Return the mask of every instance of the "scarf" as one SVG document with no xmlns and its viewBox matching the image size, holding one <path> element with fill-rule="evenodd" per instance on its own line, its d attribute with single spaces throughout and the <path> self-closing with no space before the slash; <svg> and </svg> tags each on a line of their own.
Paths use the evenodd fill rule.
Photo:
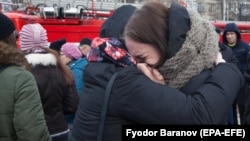
<svg viewBox="0 0 250 141">
<path fill-rule="evenodd" d="M 122 67 L 126 67 L 131 65 L 135 65 L 136 63 L 136 62 L 130 54 L 124 49 L 123 45 L 118 39 L 114 38 L 101 38 L 97 37 L 92 40 L 91 49 L 87 57 L 88 62 L 110 62 Z"/>
<path fill-rule="evenodd" d="M 191 27 L 187 34 L 186 39 L 179 51 L 171 58 L 166 60 L 162 66 L 159 69 L 165 80 L 167 85 L 174 88 L 180 88 L 186 84 L 192 77 L 199 74 L 202 70 L 212 68 L 215 62 L 217 55 L 219 51 L 218 44 L 218 40 L 216 32 L 214 30 L 214 26 L 208 21 L 200 17 L 200 16 L 196 11 L 188 10 L 189 15 L 191 20 Z"/>
</svg>

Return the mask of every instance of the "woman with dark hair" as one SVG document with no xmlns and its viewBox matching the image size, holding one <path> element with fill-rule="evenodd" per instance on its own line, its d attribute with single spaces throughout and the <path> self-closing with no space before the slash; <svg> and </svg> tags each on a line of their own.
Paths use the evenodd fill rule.
<svg viewBox="0 0 250 141">
<path fill-rule="evenodd" d="M 46 125 L 44 114 L 40 97 L 37 85 L 35 80 L 33 76 L 27 69 L 29 68 L 27 61 L 22 53 L 17 49 L 15 37 L 15 29 L 14 25 L 11 20 L 4 15 L 5 14 L 0 13 L 0 74 L 0 123 L 1 127 L 0 134 L 0 140 L 17 141 L 50 141 L 51 139 L 49 135 L 48 129 Z"/>
<path fill-rule="evenodd" d="M 68 141 L 69 128 L 64 115 L 67 114 L 74 114 L 76 111 L 78 103 L 78 96 L 75 85 L 73 76 L 70 70 L 67 65 L 63 64 L 60 59 L 58 52 L 54 50 L 49 48 L 47 38 L 47 34 L 45 29 L 40 24 L 36 23 L 37 24 L 27 24 L 23 26 L 20 32 L 20 48 L 25 55 L 26 58 L 31 67 L 31 71 L 35 78 L 37 83 L 41 98 L 45 115 L 46 122 L 51 136 L 53 141 Z"/>
<path fill-rule="evenodd" d="M 101 130 L 99 127 L 101 121 L 104 120 L 103 136 L 101 137 L 103 141 L 117 141 L 122 140 L 122 125 L 131 124 L 198 124 L 224 124 L 227 113 L 231 106 L 238 92 L 245 82 L 238 68 L 233 64 L 226 63 L 219 52 L 218 41 L 213 25 L 199 16 L 196 12 L 188 10 L 177 4 L 173 3 L 168 7 L 161 3 L 155 2 L 151 3 L 145 3 L 141 8 L 136 10 L 126 16 L 131 16 L 127 22 L 121 19 L 128 19 L 122 14 L 118 17 L 111 17 L 107 20 L 114 22 L 107 22 L 111 29 L 116 29 L 116 25 L 124 29 L 124 34 L 123 38 L 129 53 L 123 50 L 124 45 L 119 40 L 112 38 L 112 34 L 105 33 L 107 38 L 96 38 L 92 40 L 92 48 L 87 57 L 90 63 L 85 67 L 84 78 L 85 86 L 81 96 L 76 116 L 72 133 L 72 141 L 81 141 L 82 139 L 90 141 L 96 140 Z M 112 76 L 116 76 L 111 87 L 107 84 Z M 103 111 L 106 110 L 106 119 L 103 119 Z M 106 88 L 110 88 L 110 93 L 105 93 Z M 121 7 L 125 12 L 127 7 Z M 119 16 L 115 11 L 113 15 Z M 116 38 L 120 38 L 119 34 Z M 107 98 L 107 94 L 111 95 Z"/>
</svg>

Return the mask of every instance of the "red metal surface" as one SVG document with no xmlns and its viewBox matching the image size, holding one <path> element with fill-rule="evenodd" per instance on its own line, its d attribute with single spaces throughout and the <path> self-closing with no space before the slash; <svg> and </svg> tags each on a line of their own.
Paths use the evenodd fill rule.
<svg viewBox="0 0 250 141">
<path fill-rule="evenodd" d="M 20 12 L 8 12 L 3 14 L 5 14 L 13 21 L 15 25 L 17 30 L 20 31 L 23 25 L 29 23 L 40 23 L 47 31 L 48 37 L 48 41 L 51 42 L 58 39 L 62 38 L 66 38 L 68 42 L 79 42 L 81 38 L 87 37 L 92 39 L 95 37 L 99 36 L 99 33 L 101 26 L 105 20 L 106 19 L 114 12 L 112 11 L 99 11 L 99 12 L 92 10 L 93 11 L 88 11 L 88 13 L 83 13 L 84 18 L 80 19 L 81 18 L 65 18 L 61 19 L 55 18 L 48 18 L 46 19 L 36 15 L 30 15 Z M 250 43 L 250 22 L 240 22 L 234 21 L 237 25 L 240 30 L 242 36 L 242 40 L 246 41 L 246 42 Z M 229 21 L 211 21 L 213 25 L 217 26 L 218 27 L 223 31 L 223 30 L 225 26 Z"/>
<path fill-rule="evenodd" d="M 60 23 L 54 24 L 48 24 L 41 22 L 41 23 L 48 33 L 48 37 L 49 41 L 52 41 L 61 38 L 66 38 L 68 42 L 79 42 L 81 38 L 86 37 L 93 39 L 92 38 L 99 36 L 99 34 L 100 28 L 103 22 L 103 20 L 91 19 L 88 20 L 78 21 L 78 24 L 74 23 L 77 21 L 69 21 L 68 23 L 66 20 L 64 24 L 63 21 L 61 25 Z"/>
<path fill-rule="evenodd" d="M 23 13 L 5 13 L 14 23 L 16 27 L 16 28 L 19 32 L 24 24 L 33 23 L 40 23 L 47 30 L 48 40 L 50 42 L 62 38 L 66 38 L 68 42 L 79 42 L 81 38 L 86 37 L 93 39 L 92 38 L 99 36 L 99 33 L 102 23 L 106 20 L 102 18 L 101 19 L 93 18 L 79 19 L 75 18 L 69 19 L 45 19 L 41 18 L 38 16 L 31 15 L 27 15 Z"/>
<path fill-rule="evenodd" d="M 92 5 L 92 9 L 91 10 L 83 11 L 82 15 L 84 16 L 82 17 L 78 15 L 81 15 L 77 13 L 73 13 L 77 15 L 73 17 L 68 17 L 66 16 L 62 18 L 56 17 L 47 17 L 42 16 L 43 12 L 39 10 L 42 10 L 37 6 L 29 6 L 24 9 L 26 10 L 21 11 L 17 11 L 7 12 L 3 13 L 6 14 L 13 21 L 16 27 L 17 31 L 20 31 L 23 25 L 30 23 L 39 23 L 46 29 L 48 37 L 48 41 L 51 42 L 58 39 L 62 38 L 66 38 L 68 43 L 69 42 L 76 42 L 78 43 L 81 39 L 85 37 L 93 39 L 95 37 L 99 36 L 99 33 L 101 26 L 107 17 L 109 17 L 113 12 L 113 10 L 105 11 L 96 11 L 94 8 L 94 2 L 93 0 L 91 1 Z"/>
</svg>

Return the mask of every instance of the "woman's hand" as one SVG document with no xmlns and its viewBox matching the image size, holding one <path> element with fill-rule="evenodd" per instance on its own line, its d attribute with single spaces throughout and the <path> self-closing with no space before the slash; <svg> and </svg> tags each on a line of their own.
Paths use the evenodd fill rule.
<svg viewBox="0 0 250 141">
<path fill-rule="evenodd" d="M 165 84 L 165 82 L 163 77 L 159 72 L 158 70 L 149 66 L 145 63 L 138 63 L 137 66 L 137 68 L 147 76 L 153 81 L 160 84 Z"/>
<path fill-rule="evenodd" d="M 219 52 L 218 51 L 217 57 L 215 63 L 215 65 L 219 65 L 217 64 L 222 63 L 225 62 L 223 63 L 227 62 L 222 58 L 222 54 Z"/>
</svg>

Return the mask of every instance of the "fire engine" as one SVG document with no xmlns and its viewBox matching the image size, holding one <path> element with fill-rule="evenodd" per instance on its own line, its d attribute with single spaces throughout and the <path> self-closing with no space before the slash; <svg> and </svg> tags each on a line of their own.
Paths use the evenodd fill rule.
<svg viewBox="0 0 250 141">
<path fill-rule="evenodd" d="M 21 9 L 17 9 L 13 11 L 4 12 L 14 23 L 18 32 L 19 32 L 24 24 L 33 23 L 40 23 L 47 31 L 48 38 L 49 42 L 56 40 L 60 38 L 66 38 L 68 42 L 79 42 L 81 38 L 85 37 L 92 38 L 99 36 L 99 31 L 103 22 L 109 17 L 116 8 L 122 5 L 129 4 L 139 7 L 139 4 L 135 4 L 120 2 L 106 2 L 102 1 L 100 2 L 96 2 L 93 0 L 73 0 L 71 3 L 67 0 L 63 2 L 62 0 L 52 1 L 53 0 L 45 1 L 47 0 L 41 1 L 37 0 L 31 3 L 33 4 L 28 4 L 25 8 Z M 4 2 L 0 2 L 0 4 L 5 5 L 11 5 L 16 5 Z"/>
<path fill-rule="evenodd" d="M 250 22 L 236 21 L 212 21 L 213 25 L 214 25 L 219 28 L 221 29 L 221 33 L 223 32 L 224 29 L 226 24 L 230 22 L 234 22 L 236 23 L 238 28 L 239 28 L 241 35 L 241 39 L 246 42 L 250 44 Z M 222 37 L 221 37 L 220 37 L 220 41 L 222 41 Z M 221 36 L 223 35 L 221 34 Z"/>
<path fill-rule="evenodd" d="M 36 0 L 23 2 L 24 7 L 20 8 L 19 3 L 19 5 L 8 2 L 0 2 L 0 13 L 3 6 L 9 5 L 15 7 L 19 7 L 18 9 L 7 11 L 1 11 L 5 14 L 13 21 L 16 27 L 17 31 L 20 31 L 23 25 L 29 23 L 39 23 L 47 30 L 48 38 L 49 42 L 62 38 L 66 38 L 68 42 L 73 42 L 78 43 L 83 37 L 87 37 L 91 39 L 95 37 L 99 36 L 99 32 L 102 24 L 113 12 L 117 8 L 123 5 L 132 5 L 139 8 L 143 2 L 143 0 L 139 1 L 135 0 L 130 0 L 128 1 L 124 0 L 120 1 L 116 0 L 101 0 L 99 1 L 93 0 Z M 241 31 L 242 39 L 250 44 L 250 22 L 245 22 L 231 21 L 236 23 Z M 223 31 L 225 25 L 230 21 L 211 21 L 214 25 L 218 27 Z M 179 3 L 185 7 L 186 7 L 186 3 Z"/>
</svg>

